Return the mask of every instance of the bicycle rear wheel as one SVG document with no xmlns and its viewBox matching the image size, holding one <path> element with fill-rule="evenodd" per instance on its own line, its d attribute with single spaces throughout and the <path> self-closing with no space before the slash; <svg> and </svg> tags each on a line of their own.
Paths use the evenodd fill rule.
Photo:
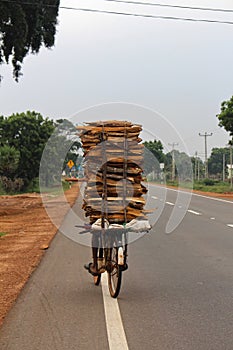
<svg viewBox="0 0 233 350">
<path fill-rule="evenodd" d="M 107 270 L 108 274 L 108 284 L 110 295 L 114 298 L 116 298 L 119 294 L 121 286 L 122 276 L 122 272 L 118 264 L 118 247 L 113 247 L 115 248 L 109 248 L 108 255 L 108 266 Z"/>
</svg>

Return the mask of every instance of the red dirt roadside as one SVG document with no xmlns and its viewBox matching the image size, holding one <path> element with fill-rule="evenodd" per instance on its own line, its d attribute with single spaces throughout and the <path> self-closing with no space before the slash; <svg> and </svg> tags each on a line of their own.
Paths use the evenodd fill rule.
<svg viewBox="0 0 233 350">
<path fill-rule="evenodd" d="M 42 200 L 39 194 L 25 194 L 13 196 L 0 196 L 0 325 L 1 325 L 8 311 L 15 301 L 18 295 L 33 271 L 39 263 L 44 253 L 57 231 L 57 229 L 50 220 L 43 206 Z M 65 192 L 66 198 L 71 207 L 77 198 L 79 187 L 77 183 L 70 189 Z M 62 207 L 58 210 L 59 219 L 62 221 L 66 214 Z"/>
</svg>

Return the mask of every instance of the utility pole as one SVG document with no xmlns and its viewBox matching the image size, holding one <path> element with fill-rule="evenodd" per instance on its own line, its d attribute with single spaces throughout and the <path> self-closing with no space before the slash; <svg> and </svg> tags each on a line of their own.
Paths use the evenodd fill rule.
<svg viewBox="0 0 233 350">
<path fill-rule="evenodd" d="M 230 144 L 229 148 L 230 146 L 230 183 L 231 185 L 230 184 L 231 190 L 233 186 L 232 171 L 232 144 Z"/>
<path fill-rule="evenodd" d="M 194 176 L 194 180 L 196 180 L 200 181 L 200 159 L 198 157 L 198 153 L 196 150 L 195 155 L 195 161 Z"/>
<path fill-rule="evenodd" d="M 196 150 L 195 154 L 195 158 L 194 173 L 194 180 L 198 179 L 197 178 L 197 156 L 198 154 Z"/>
<path fill-rule="evenodd" d="M 223 174 L 222 177 L 224 183 L 225 181 L 225 153 L 223 153 Z"/>
<path fill-rule="evenodd" d="M 169 144 L 172 148 L 172 181 L 176 180 L 175 179 L 175 156 L 174 152 L 175 150 L 175 146 L 178 146 L 178 143 L 173 142 L 171 145 L 169 142 Z"/>
<path fill-rule="evenodd" d="M 199 133 L 199 136 L 203 136 L 204 137 L 205 145 L 205 178 L 208 178 L 208 168 L 207 153 L 207 138 L 208 136 L 212 136 L 214 134 L 212 133 L 208 134 L 206 131 L 204 134 Z"/>
<path fill-rule="evenodd" d="M 200 161 L 198 158 L 198 181 L 200 181 Z"/>
<path fill-rule="evenodd" d="M 233 186 L 233 176 L 232 178 L 233 172 L 232 173 L 233 168 L 232 170 L 233 164 L 232 153 L 232 149 L 233 145 L 230 143 L 233 141 L 229 141 L 229 144 L 227 146 L 229 147 L 230 151 L 230 187 L 232 190 Z"/>
</svg>

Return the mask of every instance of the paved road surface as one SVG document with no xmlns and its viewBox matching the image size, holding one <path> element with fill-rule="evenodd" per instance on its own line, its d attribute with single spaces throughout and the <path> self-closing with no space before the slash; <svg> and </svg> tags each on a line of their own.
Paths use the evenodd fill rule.
<svg viewBox="0 0 233 350">
<path fill-rule="evenodd" d="M 159 208 L 164 206 L 161 216 L 152 232 L 129 246 L 129 270 L 124 272 L 122 289 L 117 303 L 119 307 L 127 343 L 123 349 L 194 350 L 233 350 L 233 202 L 222 201 L 193 195 L 187 214 L 179 227 L 170 235 L 165 234 L 165 227 L 173 209 L 177 194 L 175 190 L 168 190 L 166 198 L 160 188 L 153 187 L 151 191 L 155 205 Z M 0 349 L 5 350 L 36 350 L 109 349 L 109 328 L 105 320 L 105 310 L 101 286 L 97 287 L 93 285 L 91 277 L 81 266 L 90 259 L 90 249 L 75 243 L 58 233 L 38 269 L 34 273 L 21 294 L 16 304 L 9 314 L 0 332 Z M 67 217 L 65 225 L 74 227 L 74 222 Z M 116 304 L 111 298 L 113 310 Z M 111 306 L 108 316 L 111 318 Z M 104 294 L 104 301 L 109 296 Z M 110 350 L 118 348 L 113 346 Z"/>
</svg>

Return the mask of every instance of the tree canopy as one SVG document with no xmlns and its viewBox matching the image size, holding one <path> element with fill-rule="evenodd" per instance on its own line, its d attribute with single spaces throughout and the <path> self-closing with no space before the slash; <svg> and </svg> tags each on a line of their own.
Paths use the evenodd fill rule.
<svg viewBox="0 0 233 350">
<path fill-rule="evenodd" d="M 9 59 L 12 58 L 13 72 L 13 76 L 17 82 L 21 74 L 21 66 L 25 57 L 29 52 L 34 53 L 38 53 L 43 43 L 46 48 L 50 48 L 54 45 L 55 39 L 57 19 L 60 0 L 30 0 L 28 3 L 23 0 L 12 1 L 0 0 L 0 64 L 5 63 L 9 63 Z"/>
<path fill-rule="evenodd" d="M 17 165 L 17 171 L 16 176 L 24 180 L 25 184 L 29 183 L 32 179 L 38 176 L 41 156 L 46 143 L 53 132 L 55 127 L 53 121 L 48 119 L 49 118 L 44 119 L 41 114 L 34 112 L 25 112 L 27 113 L 15 114 L 8 117 L 0 117 L 0 147 L 4 147 L 1 149 L 4 151 L 6 146 L 13 148 L 19 152 L 19 159 Z M 12 160 L 13 156 L 11 156 Z"/>
<path fill-rule="evenodd" d="M 165 156 L 163 152 L 163 146 L 160 140 L 152 140 L 154 141 L 149 140 L 151 141 L 146 141 L 143 143 L 147 150 L 148 149 L 150 152 L 145 153 L 146 160 L 144 166 L 145 169 L 144 169 L 146 173 L 150 173 L 151 171 L 155 171 L 160 172 L 160 168 L 159 163 L 165 162 L 164 161 L 164 156 Z"/>
<path fill-rule="evenodd" d="M 221 112 L 217 116 L 219 120 L 219 125 L 220 127 L 224 127 L 225 130 L 231 134 L 229 135 L 233 137 L 233 96 L 227 101 L 223 101 L 221 104 Z"/>
<path fill-rule="evenodd" d="M 1 147 L 0 148 L 0 176 L 3 175 L 10 178 L 14 175 L 17 169 L 19 161 L 20 156 L 20 152 L 15 149 L 14 147 L 10 147 L 9 145 L 5 145 Z"/>
<path fill-rule="evenodd" d="M 181 152 L 177 150 L 174 150 L 175 168 L 175 176 L 177 176 L 182 180 L 191 180 L 193 176 L 192 162 L 191 157 L 188 156 L 185 152 Z M 167 174 L 167 179 L 172 178 L 172 152 L 173 151 L 169 152 L 165 155 L 165 170 Z"/>
<path fill-rule="evenodd" d="M 227 164 L 231 163 L 230 162 L 230 152 L 229 148 L 213 148 L 211 152 L 211 154 L 208 160 L 208 166 L 209 174 L 214 175 L 219 175 L 220 178 L 222 176 L 223 168 L 223 158 L 225 154 L 225 174 L 226 172 Z"/>
<path fill-rule="evenodd" d="M 40 166 L 40 184 L 44 187 L 48 187 L 52 186 L 60 181 L 61 177 L 62 170 L 66 169 L 67 163 L 71 159 L 75 165 L 78 157 L 78 151 L 81 146 L 77 136 L 77 131 L 73 123 L 65 119 L 58 119 L 54 124 L 56 128 L 47 143 L 42 156 Z"/>
</svg>

